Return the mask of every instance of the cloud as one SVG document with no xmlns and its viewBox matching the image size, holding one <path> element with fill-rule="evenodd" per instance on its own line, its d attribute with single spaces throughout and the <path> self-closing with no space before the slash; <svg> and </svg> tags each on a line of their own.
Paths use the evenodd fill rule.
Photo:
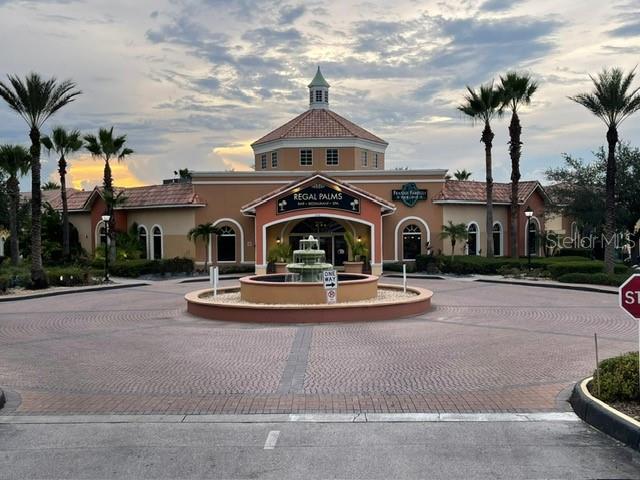
<svg viewBox="0 0 640 480">
<path fill-rule="evenodd" d="M 495 12 L 500 11 L 509 10 L 518 4 L 523 2 L 520 0 L 488 0 L 481 5 L 481 10 L 486 11 Z"/>
<path fill-rule="evenodd" d="M 294 22 L 305 14 L 306 7 L 302 4 L 296 6 L 288 5 L 285 6 L 280 9 L 280 15 L 279 22 L 285 24 L 289 24 Z"/>
<path fill-rule="evenodd" d="M 68 170 L 67 179 L 67 184 L 74 188 L 79 189 L 89 190 L 102 183 L 104 167 L 104 162 L 94 159 L 89 154 L 76 157 L 72 157 L 69 162 L 70 166 Z M 146 184 L 132 172 L 129 163 L 125 162 L 115 162 L 111 163 L 112 174 L 114 179 L 114 184 L 121 187 L 132 187 Z M 56 172 L 52 172 L 48 178 L 53 181 L 59 183 L 59 177 Z"/>
</svg>

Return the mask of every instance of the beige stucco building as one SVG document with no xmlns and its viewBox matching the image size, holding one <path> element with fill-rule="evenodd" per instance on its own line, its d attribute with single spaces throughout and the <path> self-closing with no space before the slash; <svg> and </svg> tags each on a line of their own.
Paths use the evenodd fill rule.
<svg viewBox="0 0 640 480">
<path fill-rule="evenodd" d="M 199 263 L 251 265 L 259 272 L 266 271 L 270 249 L 283 242 L 296 247 L 301 237 L 310 234 L 319 237 L 328 259 L 339 268 L 350 255 L 344 232 L 350 232 L 369 247 L 367 262 L 374 273 L 381 272 L 383 262 L 413 262 L 417 255 L 429 253 L 450 253 L 450 244 L 441 238 L 442 227 L 450 221 L 467 225 L 469 240 L 456 246 L 456 254 L 485 255 L 488 233 L 496 255 L 509 255 L 510 213 L 510 184 L 494 183 L 494 225 L 491 233 L 486 230 L 485 186 L 483 182 L 449 180 L 445 168 L 410 170 L 385 170 L 387 142 L 329 109 L 329 86 L 319 70 L 309 86 L 309 104 L 305 111 L 290 121 L 268 133 L 252 144 L 255 170 L 246 172 L 192 171 L 190 180 L 125 189 L 126 203 L 116 210 L 116 229 L 125 230 L 137 223 L 147 258 L 191 257 Z M 566 220 L 558 217 L 545 221 L 545 207 L 550 200 L 537 180 L 520 182 L 517 235 L 519 255 L 525 255 L 531 242 L 532 254 L 542 254 L 538 233 L 552 229 L 562 235 L 569 231 Z M 99 188 L 91 192 L 71 191 L 70 196 L 71 221 L 79 231 L 82 246 L 90 253 L 100 245 L 104 205 Z M 187 239 L 187 233 L 193 226 L 210 222 L 220 230 L 208 247 L 200 240 L 195 245 Z M 531 232 L 527 235 L 526 207 L 530 207 L 534 213 L 529 225 Z"/>
</svg>

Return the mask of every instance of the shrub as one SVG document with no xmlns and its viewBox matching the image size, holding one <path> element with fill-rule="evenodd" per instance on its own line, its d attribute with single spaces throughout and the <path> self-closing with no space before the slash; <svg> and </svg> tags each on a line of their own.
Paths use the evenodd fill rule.
<svg viewBox="0 0 640 480">
<path fill-rule="evenodd" d="M 403 262 L 387 262 L 383 264 L 383 271 L 394 272 L 403 272 Z M 416 264 L 413 262 L 406 262 L 406 269 L 407 273 L 416 273 Z"/>
<path fill-rule="evenodd" d="M 604 360 L 599 365 L 600 399 L 606 402 L 632 400 L 640 400 L 639 378 L 638 365 L 638 352 L 630 352 L 623 355 Z M 592 381 L 591 388 L 595 394 L 598 390 Z"/>
<path fill-rule="evenodd" d="M 4 275 L 1 275 L 3 276 L 0 276 L 0 292 L 2 292 L 2 293 L 6 292 L 9 287 L 10 283 L 10 280 L 8 276 Z"/>
<path fill-rule="evenodd" d="M 568 273 L 560 276 L 557 280 L 564 283 L 594 284 L 599 285 L 620 286 L 628 278 L 628 274 L 620 274 L 608 275 L 604 273 L 597 273 L 593 274 L 583 273 Z"/>
<path fill-rule="evenodd" d="M 560 248 L 557 253 L 556 256 L 560 257 L 573 256 L 581 257 L 586 258 L 593 258 L 593 252 L 591 249 L 579 248 Z"/>
<path fill-rule="evenodd" d="M 416 257 L 415 266 L 417 271 L 423 271 L 432 272 L 437 271 L 438 265 L 438 258 L 432 255 L 418 255 Z"/>
<path fill-rule="evenodd" d="M 246 265 L 241 264 L 237 265 L 219 265 L 219 274 L 225 274 L 246 273 L 254 273 L 255 269 L 254 265 L 244 264 Z"/>
<path fill-rule="evenodd" d="M 52 286 L 73 286 L 88 285 L 92 284 L 92 276 L 88 270 L 78 267 L 57 267 L 55 268 L 47 268 L 46 271 L 49 283 Z"/>
<path fill-rule="evenodd" d="M 581 262 L 566 262 L 551 264 L 547 267 L 552 277 L 557 278 L 565 274 L 572 273 L 586 273 L 590 274 L 601 273 L 603 272 L 603 266 L 602 262 L 585 261 Z"/>
<path fill-rule="evenodd" d="M 193 260 L 187 258 L 177 257 L 172 259 L 150 260 L 136 260 L 118 261 L 113 264 L 110 264 L 109 269 L 111 275 L 132 278 L 136 278 L 145 275 L 159 275 L 185 273 L 192 273 L 194 270 L 194 264 Z M 105 266 L 102 262 L 99 266 L 94 263 L 95 267 L 101 269 Z"/>
</svg>

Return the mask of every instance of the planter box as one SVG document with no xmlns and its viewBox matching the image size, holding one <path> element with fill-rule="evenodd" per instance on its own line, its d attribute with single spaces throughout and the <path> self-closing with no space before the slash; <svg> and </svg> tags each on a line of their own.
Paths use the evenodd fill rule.
<svg viewBox="0 0 640 480">
<path fill-rule="evenodd" d="M 364 263 L 362 262 L 351 262 L 345 261 L 343 265 L 344 265 L 344 272 L 347 273 L 362 273 L 363 271 L 363 267 Z"/>
</svg>

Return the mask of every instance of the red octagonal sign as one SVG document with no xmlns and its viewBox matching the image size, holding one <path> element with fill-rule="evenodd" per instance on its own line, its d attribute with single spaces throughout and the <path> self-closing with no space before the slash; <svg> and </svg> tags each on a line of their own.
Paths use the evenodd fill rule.
<svg viewBox="0 0 640 480">
<path fill-rule="evenodd" d="M 629 314 L 636 319 L 640 319 L 640 274 L 633 274 L 619 289 L 619 294 L 620 306 Z"/>
</svg>

